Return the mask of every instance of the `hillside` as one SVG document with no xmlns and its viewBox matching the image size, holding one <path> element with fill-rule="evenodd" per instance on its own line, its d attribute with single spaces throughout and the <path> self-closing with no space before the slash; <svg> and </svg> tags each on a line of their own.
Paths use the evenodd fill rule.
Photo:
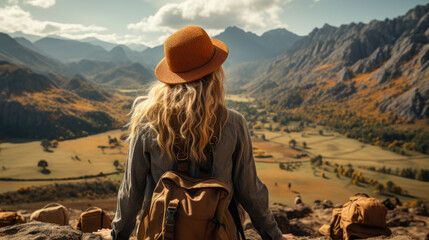
<svg viewBox="0 0 429 240">
<path fill-rule="evenodd" d="M 114 68 L 110 69 L 95 76 L 92 80 L 97 83 L 104 85 L 108 87 L 127 89 L 140 88 L 144 85 L 149 83 L 155 79 L 153 72 L 145 67 L 138 63 L 134 63 L 132 64 L 121 65 Z"/>
<path fill-rule="evenodd" d="M 64 87 L 70 89 L 70 91 L 57 87 L 48 77 L 35 73 L 29 69 L 3 62 L 0 66 L 0 137 L 5 138 L 51 138 L 71 138 L 116 128 L 125 123 L 130 99 L 117 95 L 113 96 L 103 91 L 97 89 L 90 84 L 81 79 L 73 79 L 65 83 Z"/>
<path fill-rule="evenodd" d="M 254 80 L 241 89 L 257 96 L 268 105 L 291 109 L 307 107 L 307 111 L 317 111 L 322 106 L 326 107 L 339 108 L 343 111 L 357 112 L 364 117 L 381 117 L 386 121 L 393 116 L 411 121 L 429 118 L 429 30 L 429 5 L 417 7 L 409 11 L 406 15 L 383 21 L 372 21 L 368 24 L 354 23 L 337 27 L 326 25 L 319 29 L 315 29 L 307 36 L 296 42 L 289 52 L 266 65 L 267 72 Z"/>
<path fill-rule="evenodd" d="M 0 60 L 6 61 L 14 64 L 27 67 L 38 73 L 53 73 L 65 76 L 69 76 L 73 73 L 67 67 L 60 62 L 52 58 L 43 55 L 27 47 L 21 45 L 17 41 L 6 34 L 0 32 Z"/>
<path fill-rule="evenodd" d="M 111 96 L 112 98 L 111 94 L 103 90 L 97 88 L 81 75 L 76 75 L 61 85 L 61 88 L 67 90 L 71 91 L 75 93 L 81 97 L 89 100 L 100 101 L 107 101 Z"/>
<path fill-rule="evenodd" d="M 81 74 L 87 77 L 91 77 L 95 75 L 108 70 L 117 66 L 117 64 L 110 62 L 97 61 L 93 60 L 84 59 L 77 62 L 72 62 L 66 65 L 70 68 L 70 69 L 76 73 Z"/>
</svg>

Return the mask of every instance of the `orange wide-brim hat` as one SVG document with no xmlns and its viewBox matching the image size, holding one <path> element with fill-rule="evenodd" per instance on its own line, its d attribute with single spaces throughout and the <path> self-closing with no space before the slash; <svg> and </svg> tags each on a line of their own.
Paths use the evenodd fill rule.
<svg viewBox="0 0 429 240">
<path fill-rule="evenodd" d="M 210 38 L 206 32 L 201 27 L 193 26 L 189 26 L 181 29 L 174 33 L 165 40 L 164 47 L 165 58 L 160 61 L 155 70 L 155 75 L 159 81 L 172 85 L 187 83 L 197 80 L 215 71 L 224 63 L 228 56 L 229 52 L 228 47 L 221 41 L 216 39 Z"/>
</svg>

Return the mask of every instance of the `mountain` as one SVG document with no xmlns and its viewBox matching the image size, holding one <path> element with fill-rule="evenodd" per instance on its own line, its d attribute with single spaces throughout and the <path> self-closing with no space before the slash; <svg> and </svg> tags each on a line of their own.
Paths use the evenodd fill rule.
<svg viewBox="0 0 429 240">
<path fill-rule="evenodd" d="M 274 57 L 282 54 L 292 47 L 295 42 L 301 38 L 301 37 L 284 29 L 275 29 L 264 33 L 263 35 L 259 36 L 251 32 L 246 32 L 237 27 L 227 27 L 225 31 L 213 37 L 222 41 L 229 47 L 229 55 L 223 66 L 227 68 L 241 63 L 255 61 Z M 154 68 L 164 56 L 164 46 L 161 45 L 153 48 L 147 48 L 142 52 L 143 58 L 141 62 Z"/>
<path fill-rule="evenodd" d="M 130 104 L 131 99 L 116 94 L 112 95 L 97 89 L 83 79 L 77 78 L 71 79 L 62 86 L 68 90 L 57 87 L 48 77 L 35 73 L 29 69 L 4 62 L 0 62 L 0 137 L 5 138 L 47 138 L 52 139 L 71 138 L 116 128 L 125 123 L 126 110 Z"/>
<path fill-rule="evenodd" d="M 138 63 L 134 63 L 130 64 L 121 65 L 116 67 L 99 74 L 92 79 L 94 82 L 110 87 L 126 89 L 136 88 L 140 88 L 144 85 L 149 83 L 155 79 L 153 72 L 142 65 Z"/>
<path fill-rule="evenodd" d="M 0 60 L 6 61 L 10 63 L 27 67 L 38 73 L 53 73 L 61 75 L 69 76 L 73 73 L 64 65 L 60 62 L 56 60 L 43 55 L 20 44 L 14 39 L 8 35 L 0 32 Z"/>
<path fill-rule="evenodd" d="M 113 51 L 108 51 L 103 48 L 99 46 L 92 45 L 92 44 L 75 40 L 70 40 L 47 37 L 34 42 L 34 45 L 43 51 L 51 55 L 64 62 L 79 61 L 83 59 L 87 59 L 101 61 L 111 61 L 115 62 L 120 63 L 128 62 L 128 59 L 124 59 L 124 55 L 119 52 Z"/>
<path fill-rule="evenodd" d="M 264 33 L 263 35 L 259 36 L 251 32 L 246 32 L 237 27 L 227 27 L 225 31 L 213 37 L 222 41 L 227 45 L 230 51 L 228 58 L 224 66 L 228 67 L 245 62 L 253 61 L 262 59 L 271 58 L 280 55 L 288 50 L 295 42 L 301 38 L 301 37 L 288 31 L 285 29 L 275 29 Z"/>
<path fill-rule="evenodd" d="M 25 92 L 32 93 L 37 92 L 41 92 L 49 90 L 55 88 L 57 88 L 53 82 L 44 75 L 34 74 L 31 70 L 14 65 L 8 63 L 4 61 L 0 61 L 0 91 L 4 97 L 9 97 L 13 95 L 20 95 Z"/>
<path fill-rule="evenodd" d="M 9 35 L 14 38 L 23 38 L 27 39 L 32 42 L 36 41 L 44 37 L 28 34 L 26 34 L 22 32 L 18 31 L 19 32 L 10 33 Z"/>
<path fill-rule="evenodd" d="M 339 107 L 368 116 L 383 116 L 387 117 L 393 114 L 400 118 L 409 119 L 429 118 L 429 5 L 419 6 L 409 11 L 406 15 L 382 21 L 372 21 L 368 24 L 360 23 L 354 23 L 334 27 L 326 24 L 320 29 L 316 28 L 307 36 L 297 41 L 293 47 L 285 54 L 273 60 L 264 67 L 268 70 L 241 89 L 253 94 L 269 105 L 292 109 L 302 107 L 314 109 L 323 106 Z"/>
<path fill-rule="evenodd" d="M 112 62 L 105 62 L 92 60 L 84 59 L 77 62 L 72 62 L 66 65 L 70 68 L 70 69 L 76 73 L 81 74 L 88 77 L 91 77 L 100 73 L 108 70 L 117 66 L 118 65 Z"/>
<path fill-rule="evenodd" d="M 147 48 L 141 52 L 142 58 L 141 60 L 143 64 L 149 66 L 154 69 L 161 60 L 165 57 L 164 52 L 164 45 L 160 45 L 152 48 Z"/>
<path fill-rule="evenodd" d="M 32 50 L 35 52 L 40 53 L 40 54 L 50 58 L 55 59 L 55 57 L 48 54 L 49 53 L 44 52 L 33 44 L 33 43 L 25 38 L 21 37 L 16 37 L 15 39 L 19 44 Z"/>
<path fill-rule="evenodd" d="M 98 39 L 98 38 L 93 37 L 89 37 L 84 39 L 82 39 L 78 41 L 89 43 L 93 45 L 102 47 L 106 50 L 109 51 L 113 49 L 113 48 L 118 45 L 113 43 L 103 41 Z"/>
<path fill-rule="evenodd" d="M 61 88 L 67 90 L 71 91 L 75 93 L 81 97 L 89 100 L 100 101 L 104 101 L 113 96 L 107 92 L 97 88 L 81 75 L 77 75 L 72 78 L 68 80 L 61 85 Z"/>
<path fill-rule="evenodd" d="M 126 44 L 126 46 L 135 51 L 141 52 L 142 51 L 146 49 L 147 48 L 149 48 L 146 45 L 142 44 L 138 44 L 132 43 L 134 44 Z"/>
<path fill-rule="evenodd" d="M 78 41 L 89 43 L 93 45 L 99 46 L 104 48 L 105 50 L 109 51 L 113 49 L 115 47 L 119 45 L 117 44 L 100 40 L 97 38 L 93 37 L 89 37 L 84 39 L 82 39 Z M 123 45 L 134 51 L 140 52 L 147 48 L 148 47 L 143 44 L 138 44 L 132 43 L 134 44 L 129 44 Z"/>
</svg>

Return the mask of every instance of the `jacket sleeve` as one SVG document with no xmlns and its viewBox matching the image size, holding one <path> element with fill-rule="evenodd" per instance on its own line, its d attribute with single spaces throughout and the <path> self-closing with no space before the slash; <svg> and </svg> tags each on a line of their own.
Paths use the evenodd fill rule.
<svg viewBox="0 0 429 240">
<path fill-rule="evenodd" d="M 236 161 L 233 170 L 233 175 L 234 193 L 238 201 L 248 213 L 254 226 L 257 229 L 263 240 L 277 240 L 282 238 L 282 234 L 273 216 L 269 207 L 268 190 L 265 184 L 257 177 L 255 162 L 253 156 L 251 138 L 245 120 L 243 116 L 237 130 L 238 132 L 237 143 L 233 158 Z"/>
<path fill-rule="evenodd" d="M 142 206 L 146 184 L 146 179 L 150 169 L 150 157 L 144 151 L 144 138 L 140 135 L 136 135 L 134 138 L 130 139 L 128 153 L 126 163 L 124 176 L 118 192 L 117 207 L 115 216 L 112 223 L 112 230 L 111 234 L 113 240 L 128 239 L 134 229 L 137 215 Z"/>
</svg>

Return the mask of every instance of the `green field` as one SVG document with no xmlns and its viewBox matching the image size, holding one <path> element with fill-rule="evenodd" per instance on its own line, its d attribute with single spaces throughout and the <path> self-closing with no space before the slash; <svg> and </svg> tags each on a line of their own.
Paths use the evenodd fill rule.
<svg viewBox="0 0 429 240">
<path fill-rule="evenodd" d="M 409 202 L 419 199 L 429 200 L 429 183 L 386 174 L 359 169 L 358 166 L 367 166 L 401 168 L 411 167 L 416 168 L 429 168 L 429 155 L 414 153 L 410 156 L 404 156 L 330 132 L 325 132 L 322 136 L 318 134 L 319 127 L 315 129 L 310 128 L 303 132 L 296 132 L 286 133 L 277 131 L 259 130 L 254 131 L 256 135 L 265 134 L 267 141 L 262 141 L 258 138 L 254 138 L 254 146 L 273 156 L 272 158 L 256 158 L 257 163 L 258 173 L 263 182 L 267 185 L 270 191 L 270 201 L 292 204 L 294 197 L 299 193 L 305 202 L 311 202 L 317 199 L 329 199 L 336 203 L 341 203 L 347 201 L 348 197 L 358 192 L 365 192 L 382 199 L 388 197 L 385 195 L 373 194 L 374 187 L 362 185 L 353 185 L 350 178 L 343 176 L 337 177 L 330 167 L 324 171 L 325 178 L 320 177 L 321 169 L 310 166 L 309 157 L 300 159 L 294 157 L 297 151 L 289 148 L 288 144 L 291 139 L 297 140 L 297 148 L 301 148 L 303 140 L 309 147 L 303 150 L 311 156 L 321 154 L 324 160 L 328 160 L 331 164 L 336 163 L 343 165 L 352 164 L 355 169 L 361 172 L 365 178 L 372 178 L 384 183 L 390 180 L 407 191 L 410 196 L 397 196 L 403 200 Z M 96 146 L 108 144 L 108 136 L 119 138 L 124 132 L 116 130 L 77 139 L 61 141 L 57 148 L 52 148 L 53 152 L 45 152 L 38 141 L 22 143 L 1 143 L 0 166 L 5 166 L 5 170 L 0 170 L 0 177 L 19 178 L 53 178 L 76 177 L 86 175 L 94 175 L 102 172 L 106 173 L 116 171 L 113 163 L 116 159 L 122 164 L 126 161 L 127 145 L 120 140 L 123 148 L 105 149 L 104 153 Z M 42 185 L 51 183 L 42 181 L 24 182 L 0 182 L 0 192 L 14 191 L 23 186 Z M 302 161 L 301 165 L 290 171 L 280 170 L 278 162 L 293 162 Z M 42 174 L 37 164 L 40 159 L 47 160 L 51 174 Z M 115 179 L 121 179 L 121 175 L 108 176 Z M 292 188 L 288 189 L 288 183 L 292 183 Z M 76 160 L 76 155 L 81 160 Z"/>
<path fill-rule="evenodd" d="M 366 178 L 376 179 L 381 183 L 385 183 L 390 180 L 407 191 L 409 196 L 388 193 L 378 194 L 373 193 L 374 187 L 363 184 L 356 185 L 352 184 L 351 179 L 341 175 L 339 179 L 331 168 L 327 167 L 325 171 L 325 179 L 320 176 L 321 168 L 315 168 L 308 162 L 303 163 L 302 166 L 290 171 L 281 170 L 278 164 L 258 163 L 260 177 L 267 185 L 270 190 L 271 201 L 291 204 L 298 191 L 305 202 L 309 201 L 329 199 L 336 203 L 343 203 L 352 195 L 359 192 L 364 192 L 381 199 L 393 196 L 408 202 L 419 200 L 429 200 L 429 182 L 425 182 L 366 170 L 357 167 L 360 166 L 367 166 L 399 168 L 429 168 L 429 156 L 418 153 L 411 153 L 410 156 L 405 156 L 348 138 L 333 132 L 325 132 L 323 136 L 318 133 L 319 127 L 315 129 L 307 129 L 307 131 L 286 133 L 280 132 L 273 132 L 266 130 L 255 130 L 256 135 L 265 134 L 267 140 L 273 144 L 280 144 L 288 149 L 289 140 L 293 139 L 297 141 L 297 147 L 302 148 L 302 142 L 306 142 L 308 147 L 303 150 L 314 156 L 321 154 L 323 158 L 332 164 L 337 163 L 344 166 L 350 164 Z M 289 190 L 287 185 L 290 181 L 293 187 Z M 284 160 L 296 161 L 295 157 Z"/>
<path fill-rule="evenodd" d="M 17 178 L 21 179 L 40 178 L 58 178 L 77 177 L 87 175 L 95 175 L 101 172 L 105 173 L 117 171 L 112 163 L 116 160 L 123 164 L 125 161 L 128 148 L 121 139 L 119 142 L 123 145 L 121 148 L 105 149 L 104 152 L 96 146 L 103 145 L 108 146 L 108 136 L 119 138 L 123 132 L 119 130 L 113 130 L 107 132 L 71 140 L 60 141 L 57 148 L 51 148 L 52 152 L 48 152 L 44 151 L 39 141 L 35 141 L 22 143 L 10 143 L 6 142 L 0 144 L 0 167 L 4 166 L 5 170 L 0 168 L 0 177 L 5 178 Z M 0 181 L 0 192 L 14 191 L 21 186 L 42 185 L 51 183 L 44 181 L 22 182 L 10 182 Z M 38 162 L 43 159 L 47 161 L 50 174 L 43 174 L 37 166 Z M 110 178 L 119 179 L 120 175 L 114 175 Z M 77 155 L 79 160 L 75 159 Z"/>
</svg>

